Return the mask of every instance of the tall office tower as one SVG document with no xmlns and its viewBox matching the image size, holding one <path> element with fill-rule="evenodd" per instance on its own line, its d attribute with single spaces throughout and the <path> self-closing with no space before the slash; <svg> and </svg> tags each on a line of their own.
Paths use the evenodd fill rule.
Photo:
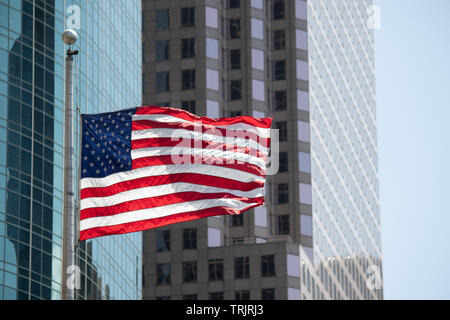
<svg viewBox="0 0 450 320">
<path fill-rule="evenodd" d="M 381 250 L 378 199 L 373 44 L 373 31 L 367 27 L 367 9 L 372 1 L 236 0 L 161 1 L 157 0 L 143 0 L 143 103 L 149 105 L 167 105 L 184 109 L 201 116 L 224 117 L 243 115 L 274 116 L 273 128 L 279 130 L 279 173 L 266 178 L 266 205 L 240 215 L 212 217 L 143 232 L 143 299 L 382 299 L 381 276 Z"/>
<path fill-rule="evenodd" d="M 79 54 L 75 59 L 75 103 L 83 113 L 104 112 L 141 104 L 141 6 L 140 2 L 118 1 L 104 1 L 0 0 L 0 299 L 61 299 L 62 282 L 62 228 L 64 112 L 64 60 L 66 53 L 61 35 L 68 23 L 79 24 L 78 40 L 74 48 L 79 50 Z M 105 237 L 81 242 L 78 247 L 77 265 L 80 269 L 80 288 L 76 290 L 76 299 L 141 299 L 141 269 L 142 233 L 128 235 Z"/>
</svg>

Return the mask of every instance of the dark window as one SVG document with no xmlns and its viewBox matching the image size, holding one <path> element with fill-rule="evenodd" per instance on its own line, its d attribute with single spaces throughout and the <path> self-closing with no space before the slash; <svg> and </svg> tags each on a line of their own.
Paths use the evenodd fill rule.
<svg viewBox="0 0 450 320">
<path fill-rule="evenodd" d="M 241 49 L 233 49 L 235 50 L 230 50 L 230 65 L 231 69 L 240 69 L 241 67 L 240 50 Z"/>
<path fill-rule="evenodd" d="M 181 26 L 184 27 L 191 27 L 195 26 L 195 9 L 194 7 L 190 7 L 188 8 L 182 8 L 181 11 Z"/>
<path fill-rule="evenodd" d="M 275 266 L 274 255 L 263 255 L 265 256 L 261 256 L 261 275 L 262 277 L 266 277 L 275 276 Z"/>
<path fill-rule="evenodd" d="M 279 121 L 281 122 L 276 122 L 275 125 L 276 129 L 280 130 L 279 131 L 279 141 L 286 141 L 287 139 L 287 122 L 285 121 Z"/>
<path fill-rule="evenodd" d="M 240 100 L 241 98 L 241 80 L 234 80 L 230 81 L 230 100 Z"/>
<path fill-rule="evenodd" d="M 171 278 L 170 271 L 171 273 L 171 264 L 169 263 L 165 263 L 161 264 L 157 264 L 157 285 L 159 285 L 170 284 Z"/>
<path fill-rule="evenodd" d="M 273 93 L 274 111 L 279 111 L 288 109 L 287 108 L 287 96 L 286 91 L 276 91 Z"/>
<path fill-rule="evenodd" d="M 185 101 L 182 101 L 182 109 L 189 112 L 193 114 L 196 114 L 196 101 L 194 100 L 189 100 Z"/>
<path fill-rule="evenodd" d="M 275 0 L 274 2 L 273 0 L 272 11 L 272 18 L 273 20 L 284 19 L 285 15 L 285 11 L 284 0 Z"/>
<path fill-rule="evenodd" d="M 209 300 L 224 300 L 224 296 L 223 292 L 213 292 L 209 293 Z"/>
<path fill-rule="evenodd" d="M 156 75 L 156 91 L 157 93 L 170 91 L 169 90 L 169 72 L 165 72 L 157 72 Z"/>
<path fill-rule="evenodd" d="M 288 170 L 288 152 L 280 152 L 279 155 L 279 172 L 287 172 Z"/>
<path fill-rule="evenodd" d="M 281 216 L 277 216 L 277 233 L 280 235 L 284 235 L 289 234 L 289 215 L 279 215 Z"/>
<path fill-rule="evenodd" d="M 236 215 L 231 215 L 231 223 L 232 227 L 244 226 L 244 222 L 243 215 L 242 214 L 234 214 Z"/>
<path fill-rule="evenodd" d="M 170 251 L 170 230 L 158 230 L 157 233 L 157 251 L 160 252 L 166 251 Z"/>
<path fill-rule="evenodd" d="M 284 204 L 289 202 L 289 198 L 288 185 L 287 183 L 280 183 L 282 184 L 277 184 L 277 204 Z"/>
<path fill-rule="evenodd" d="M 170 300 L 170 296 L 158 296 L 157 295 L 156 300 Z"/>
<path fill-rule="evenodd" d="M 285 30 L 277 30 L 273 32 L 273 49 L 276 50 L 281 50 L 285 49 Z"/>
<path fill-rule="evenodd" d="M 240 19 L 230 19 L 229 22 L 229 38 L 232 39 L 236 39 L 240 38 Z"/>
<path fill-rule="evenodd" d="M 170 25 L 169 15 L 169 11 L 168 9 L 164 9 L 162 10 L 156 10 L 156 28 L 159 29 L 168 29 Z"/>
<path fill-rule="evenodd" d="M 249 290 L 240 290 L 235 292 L 235 300 L 250 300 L 250 294 Z"/>
<path fill-rule="evenodd" d="M 235 278 L 238 279 L 249 278 L 249 257 L 239 257 L 235 258 Z"/>
<path fill-rule="evenodd" d="M 276 60 L 278 61 L 273 61 L 273 80 L 283 80 L 286 78 L 285 65 L 285 60 Z"/>
<path fill-rule="evenodd" d="M 182 73 L 182 90 L 196 89 L 195 88 L 195 69 L 191 69 L 189 70 L 183 70 Z"/>
<path fill-rule="evenodd" d="M 266 289 L 262 289 L 261 294 L 261 300 L 274 300 L 275 298 L 275 289 L 273 288 L 264 288 Z"/>
<path fill-rule="evenodd" d="M 183 59 L 187 58 L 191 58 L 195 56 L 195 38 L 190 38 L 188 39 L 182 39 L 181 46 L 181 58 Z"/>
<path fill-rule="evenodd" d="M 218 280 L 223 280 L 223 259 L 216 259 L 212 260 L 209 260 L 209 280 L 213 280 L 211 281 Z"/>
<path fill-rule="evenodd" d="M 195 282 L 197 279 L 197 262 L 195 261 L 186 261 L 188 262 L 183 262 L 182 269 L 183 267 L 183 282 L 187 283 L 188 282 Z"/>
<path fill-rule="evenodd" d="M 194 228 L 189 228 L 187 229 L 183 229 L 183 249 L 196 249 L 197 247 L 197 230 Z"/>
<path fill-rule="evenodd" d="M 186 294 L 184 295 L 183 296 L 183 300 L 197 300 L 197 294 Z"/>
<path fill-rule="evenodd" d="M 242 114 L 242 112 L 240 111 L 230 111 L 229 114 L 230 117 L 234 117 L 241 116 Z"/>
<path fill-rule="evenodd" d="M 229 9 L 236 8 L 240 8 L 240 0 L 228 0 L 228 7 Z"/>
<path fill-rule="evenodd" d="M 169 41 L 167 40 L 158 40 L 160 41 L 156 41 L 156 61 L 161 61 L 170 59 L 169 58 Z"/>
<path fill-rule="evenodd" d="M 238 238 L 233 238 L 231 239 L 231 243 L 232 245 L 243 244 L 244 242 L 244 238 L 240 237 L 236 237 Z"/>
</svg>

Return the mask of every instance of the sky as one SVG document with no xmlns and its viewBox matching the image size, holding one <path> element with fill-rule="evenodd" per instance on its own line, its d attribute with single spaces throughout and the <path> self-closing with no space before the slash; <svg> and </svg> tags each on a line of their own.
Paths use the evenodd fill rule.
<svg viewBox="0 0 450 320">
<path fill-rule="evenodd" d="M 375 31 L 375 50 L 379 168 L 384 290 L 385 299 L 450 299 L 450 90 L 450 0 L 375 0 L 374 4 L 380 7 L 380 28 Z"/>
</svg>

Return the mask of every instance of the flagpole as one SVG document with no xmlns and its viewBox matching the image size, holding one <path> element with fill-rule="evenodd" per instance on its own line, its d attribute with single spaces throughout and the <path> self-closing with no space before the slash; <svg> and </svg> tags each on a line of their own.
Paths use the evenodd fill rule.
<svg viewBox="0 0 450 320">
<path fill-rule="evenodd" d="M 75 43 L 77 39 L 77 35 L 74 30 L 68 29 L 63 32 L 62 36 L 63 42 L 69 46 L 65 60 L 65 70 L 66 74 L 65 81 L 65 136 L 64 159 L 64 200 L 63 223 L 63 248 L 62 271 L 62 300 L 74 300 L 74 286 L 68 281 L 74 281 L 74 277 L 79 276 L 71 274 L 76 271 L 75 262 L 75 235 L 74 224 L 75 204 L 74 181 L 74 153 L 73 130 L 73 56 L 78 54 L 78 50 L 72 51 L 70 46 Z"/>
</svg>

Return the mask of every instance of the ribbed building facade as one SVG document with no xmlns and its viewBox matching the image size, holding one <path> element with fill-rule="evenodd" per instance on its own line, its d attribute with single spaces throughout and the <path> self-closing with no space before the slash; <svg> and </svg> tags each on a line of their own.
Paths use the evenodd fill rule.
<svg viewBox="0 0 450 320">
<path fill-rule="evenodd" d="M 81 113 L 105 112 L 140 105 L 142 100 L 141 73 L 141 3 L 128 1 L 0 0 L 0 299 L 60 299 L 62 286 L 62 246 L 64 103 L 64 60 L 67 49 L 61 39 L 61 33 L 68 27 L 75 27 L 78 34 L 78 40 L 74 47 L 79 53 L 75 60 L 74 103 Z M 126 235 L 106 237 L 81 242 L 78 247 L 77 265 L 80 269 L 80 286 L 76 291 L 76 299 L 141 299 L 141 269 L 142 233 Z M 79 121 L 73 127 L 78 128 Z"/>
<path fill-rule="evenodd" d="M 279 172 L 266 178 L 266 206 L 253 209 L 240 216 L 218 216 L 143 232 L 143 299 L 382 299 L 382 288 L 367 285 L 368 269 L 381 272 L 381 249 L 378 192 L 376 137 L 376 120 L 373 33 L 367 26 L 367 9 L 372 1 L 236 0 L 198 0 L 176 1 L 142 0 L 143 45 L 143 104 L 149 105 L 171 106 L 187 110 L 200 116 L 225 117 L 245 115 L 274 117 L 272 129 L 279 129 Z"/>
</svg>

